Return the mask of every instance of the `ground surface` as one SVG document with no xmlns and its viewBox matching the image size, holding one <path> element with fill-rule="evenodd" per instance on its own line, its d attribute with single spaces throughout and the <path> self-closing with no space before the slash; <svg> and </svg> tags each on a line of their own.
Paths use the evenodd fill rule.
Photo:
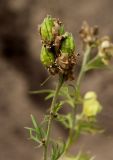
<svg viewBox="0 0 113 160">
<path fill-rule="evenodd" d="M 40 84 L 45 78 L 47 74 L 40 63 L 39 59 L 40 49 L 41 45 L 39 36 L 37 32 L 37 24 L 39 24 L 48 13 L 63 20 L 65 25 L 66 29 L 73 33 L 73 34 L 79 47 L 80 42 L 78 38 L 78 32 L 83 20 L 87 20 L 91 25 L 98 24 L 100 28 L 100 35 L 104 35 L 109 34 L 113 41 L 113 0 L 89 0 L 85 1 L 81 0 L 58 0 L 60 1 L 52 0 L 14 0 L 0 0 L 0 70 L 0 160 L 36 160 L 40 159 L 40 155 L 41 151 L 34 148 L 35 145 L 31 142 L 27 140 L 28 136 L 23 126 L 29 126 L 31 125 L 29 116 L 31 113 L 37 116 L 37 118 L 40 122 L 46 109 L 48 104 L 43 103 L 43 97 L 38 95 L 39 96 L 32 96 L 28 94 L 29 90 L 40 89 Z M 98 94 L 101 101 L 104 107 L 103 111 L 100 117 L 100 122 L 102 126 L 106 129 L 106 134 L 95 136 L 87 136 L 83 137 L 79 140 L 78 145 L 72 147 L 72 152 L 75 152 L 79 148 L 90 151 L 92 155 L 96 155 L 96 160 L 113 160 L 113 73 L 109 71 L 104 71 L 96 72 L 96 71 L 88 74 L 84 81 L 82 86 L 83 92 L 90 90 L 95 90 Z M 55 136 L 61 135 L 66 136 L 65 132 L 57 125 L 54 130 Z M 53 81 L 52 79 L 45 87 L 50 87 Z M 77 49 L 79 53 L 82 50 Z M 82 52 L 81 55 L 82 58 Z"/>
</svg>

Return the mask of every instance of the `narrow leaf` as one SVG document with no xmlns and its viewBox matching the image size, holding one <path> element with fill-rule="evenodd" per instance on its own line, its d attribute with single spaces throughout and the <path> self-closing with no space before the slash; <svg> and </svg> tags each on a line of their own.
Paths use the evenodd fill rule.
<svg viewBox="0 0 113 160">
<path fill-rule="evenodd" d="M 85 71 L 87 71 L 93 69 L 105 69 L 107 67 L 102 61 L 101 57 L 97 56 L 96 57 L 89 61 L 87 65 L 85 67 Z"/>
<path fill-rule="evenodd" d="M 32 122 L 35 128 L 38 128 L 38 126 L 36 122 L 35 118 L 32 114 L 31 116 Z"/>
<path fill-rule="evenodd" d="M 54 91 L 55 90 L 47 89 L 45 90 L 41 90 L 31 91 L 28 93 L 33 94 L 37 94 L 50 93 Z"/>
</svg>

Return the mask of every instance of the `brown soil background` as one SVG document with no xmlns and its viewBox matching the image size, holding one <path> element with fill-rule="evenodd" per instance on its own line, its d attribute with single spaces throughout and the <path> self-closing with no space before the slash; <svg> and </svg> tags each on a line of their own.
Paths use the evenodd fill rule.
<svg viewBox="0 0 113 160">
<path fill-rule="evenodd" d="M 113 1 L 111 0 L 63 0 L 18 0 L 0 0 L 0 160 L 40 160 L 41 151 L 35 148 L 35 144 L 27 140 L 28 135 L 23 126 L 31 126 L 30 115 L 31 113 L 35 115 L 40 122 L 43 117 L 43 113 L 45 113 L 49 105 L 49 102 L 43 102 L 43 95 L 28 95 L 29 90 L 33 90 L 40 89 L 40 83 L 47 77 L 47 73 L 41 64 L 39 59 L 41 44 L 39 35 L 37 31 L 37 25 L 40 24 L 44 17 L 48 14 L 50 14 L 54 17 L 58 17 L 62 20 L 67 30 L 73 33 L 78 47 L 78 51 L 82 56 L 81 49 L 79 49 L 80 43 L 78 33 L 83 20 L 87 20 L 92 25 L 98 24 L 100 28 L 100 35 L 109 35 L 113 41 Z M 106 70 L 104 71 L 94 71 L 89 73 L 84 80 L 82 86 L 83 92 L 90 90 L 95 90 L 99 96 L 99 98 L 104 108 L 99 118 L 101 126 L 105 128 L 106 132 L 105 134 L 93 136 L 90 135 L 81 137 L 78 143 L 72 147 L 72 152 L 75 153 L 79 149 L 89 151 L 92 155 L 96 155 L 96 160 L 113 160 L 113 72 Z M 62 136 L 66 136 L 65 132 L 60 126 L 56 125 L 53 130 L 55 137 Z M 54 79 L 52 79 L 44 86 L 45 88 L 53 86 Z M 80 64 L 78 66 L 79 69 Z"/>
</svg>

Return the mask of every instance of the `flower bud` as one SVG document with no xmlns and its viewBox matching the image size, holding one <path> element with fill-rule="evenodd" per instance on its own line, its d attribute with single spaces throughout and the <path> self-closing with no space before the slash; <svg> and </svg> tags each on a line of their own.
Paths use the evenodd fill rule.
<svg viewBox="0 0 113 160">
<path fill-rule="evenodd" d="M 91 91 L 90 91 L 86 93 L 84 97 L 84 99 L 97 99 L 97 96 L 95 92 Z"/>
<path fill-rule="evenodd" d="M 110 38 L 108 37 L 103 37 L 100 42 L 99 47 L 99 53 L 98 54 L 101 58 L 102 62 L 106 65 L 108 65 L 110 60 L 113 56 L 113 45 L 110 41 Z"/>
<path fill-rule="evenodd" d="M 95 44 L 97 39 L 98 33 L 98 27 L 96 26 L 93 27 L 89 26 L 89 24 L 85 21 L 84 21 L 80 31 L 80 33 L 79 31 L 80 37 L 85 44 L 89 44 L 90 45 Z"/>
<path fill-rule="evenodd" d="M 88 117 L 92 116 L 96 116 L 102 109 L 102 107 L 97 99 L 97 96 L 95 92 L 89 91 L 91 92 L 86 93 L 84 97 L 83 104 L 83 114 Z"/>
<path fill-rule="evenodd" d="M 64 36 L 64 40 L 62 41 L 61 48 L 61 53 L 66 55 L 69 56 L 70 56 L 74 53 L 75 49 L 75 44 L 74 39 L 72 35 L 73 34 L 70 34 L 66 32 Z"/>
<path fill-rule="evenodd" d="M 52 42 L 54 37 L 53 38 L 52 29 L 54 25 L 54 20 L 50 17 L 52 16 L 47 16 L 42 23 L 40 27 L 40 31 L 41 37 L 44 42 L 51 43 Z"/>
<path fill-rule="evenodd" d="M 47 67 L 51 66 L 54 62 L 54 56 L 52 52 L 50 51 L 48 50 L 50 49 L 45 48 L 47 47 L 42 46 L 40 58 L 42 63 L 43 64 Z"/>
</svg>

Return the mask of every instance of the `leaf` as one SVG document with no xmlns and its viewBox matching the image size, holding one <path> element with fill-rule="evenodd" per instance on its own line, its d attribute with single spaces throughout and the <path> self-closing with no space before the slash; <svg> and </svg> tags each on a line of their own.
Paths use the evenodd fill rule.
<svg viewBox="0 0 113 160">
<path fill-rule="evenodd" d="M 31 91 L 28 93 L 32 94 L 39 94 L 50 93 L 54 91 L 55 90 L 47 89 L 43 89 L 45 90 L 41 90 Z"/>
<path fill-rule="evenodd" d="M 81 104 L 82 100 L 82 98 L 80 94 L 80 89 L 79 88 L 75 88 L 75 86 L 71 85 L 64 85 L 61 89 L 60 94 L 63 98 L 64 103 L 65 103 L 72 107 L 73 108 L 74 108 L 76 104 Z"/>
<path fill-rule="evenodd" d="M 76 133 L 75 137 L 77 138 L 81 135 L 80 134 L 90 133 L 93 134 L 98 133 L 102 133 L 103 131 L 103 129 L 98 126 L 96 118 L 94 117 L 87 118 L 82 116 L 83 115 L 77 115 L 76 118 L 76 123 L 75 127 Z"/>
<path fill-rule="evenodd" d="M 53 91 L 49 92 L 48 94 L 45 98 L 45 100 L 48 100 L 54 97 L 55 93 L 54 89 Z"/>
<path fill-rule="evenodd" d="M 53 110 L 54 113 L 58 113 L 58 112 L 61 108 L 63 104 L 63 101 L 62 101 L 58 103 L 57 103 L 54 108 L 54 112 Z"/>
<path fill-rule="evenodd" d="M 57 118 L 57 122 L 58 121 L 62 124 L 67 128 L 72 128 L 72 117 L 70 113 L 66 115 L 58 114 Z"/>
<path fill-rule="evenodd" d="M 34 140 L 36 142 L 41 143 L 41 141 L 39 140 L 37 135 L 33 135 L 33 130 L 29 130 L 30 135 L 30 139 Z"/>
<path fill-rule="evenodd" d="M 70 90 L 69 92 L 69 88 L 70 86 L 66 85 L 64 85 L 61 89 L 59 95 L 63 97 L 63 102 L 69 104 L 69 106 L 74 107 L 75 103 L 74 102 L 74 97 L 73 99 L 74 96 L 74 88 L 72 88 L 72 85 L 71 87 L 73 90 Z"/>
<path fill-rule="evenodd" d="M 41 142 L 37 137 L 37 136 L 32 133 L 35 132 L 35 129 L 27 127 L 24 128 L 28 130 L 29 130 L 30 139 L 35 141 L 36 142 L 41 143 Z"/>
<path fill-rule="evenodd" d="M 31 119 L 33 124 L 33 128 L 27 127 L 24 128 L 28 130 L 29 130 L 30 139 L 34 140 L 34 141 L 39 143 L 40 144 L 41 144 L 43 139 L 45 139 L 46 135 L 46 134 L 42 126 L 37 123 L 35 118 L 32 114 L 31 116 Z"/>
<path fill-rule="evenodd" d="M 103 63 L 103 62 L 100 56 L 97 55 L 96 57 L 89 61 L 86 65 L 84 69 L 86 71 L 93 69 L 104 69 L 108 67 Z"/>
<path fill-rule="evenodd" d="M 79 152 L 76 156 L 68 157 L 64 157 L 64 160 L 94 160 L 95 157 L 94 156 L 92 157 L 88 154 L 87 153 L 83 153 Z"/>
<path fill-rule="evenodd" d="M 51 75 L 49 75 L 41 84 L 42 87 L 51 77 Z"/>
<path fill-rule="evenodd" d="M 68 104 L 69 104 L 73 109 L 75 105 L 73 100 L 74 99 L 70 98 L 66 100 L 63 101 Z"/>
<path fill-rule="evenodd" d="M 41 124 L 46 124 L 47 123 L 49 119 L 49 115 L 45 115 L 43 121 L 42 120 Z"/>
<path fill-rule="evenodd" d="M 88 154 L 84 153 L 79 153 L 76 157 L 76 159 L 74 160 L 94 160 L 94 157 L 90 157 Z"/>
<path fill-rule="evenodd" d="M 31 114 L 31 119 L 34 126 L 36 129 L 38 127 L 34 116 L 32 115 Z"/>
<path fill-rule="evenodd" d="M 59 95 L 67 98 L 70 98 L 69 86 L 67 85 L 63 85 L 61 89 L 60 90 Z M 71 93 L 72 93 L 72 92 L 71 91 Z"/>
<path fill-rule="evenodd" d="M 43 90 L 31 91 L 28 93 L 33 94 L 46 94 L 44 93 L 48 94 L 45 98 L 45 100 L 47 100 L 53 97 L 54 97 L 55 91 L 51 89 L 45 89 Z"/>
<path fill-rule="evenodd" d="M 58 160 L 64 152 L 65 148 L 65 143 L 54 143 L 52 146 L 51 159 L 52 160 Z"/>
</svg>

